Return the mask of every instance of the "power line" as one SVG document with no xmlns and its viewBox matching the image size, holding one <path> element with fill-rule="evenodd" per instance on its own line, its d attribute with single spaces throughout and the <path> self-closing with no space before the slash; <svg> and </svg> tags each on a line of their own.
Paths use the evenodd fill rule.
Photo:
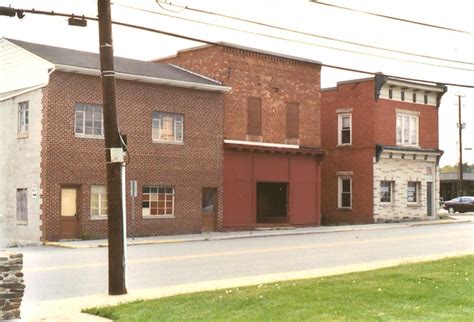
<svg viewBox="0 0 474 322">
<path fill-rule="evenodd" d="M 122 22 L 112 21 L 112 24 L 119 26 L 140 30 L 156 33 L 173 37 L 216 46 L 233 48 L 222 43 L 207 40 L 178 34 L 142 26 L 140 26 Z M 25 9 L 17 9 L 17 12 L 23 13 L 29 13 L 43 15 L 66 17 L 68 18 L 75 17 L 80 17 L 87 20 L 98 21 L 98 18 L 84 15 L 77 15 L 61 13 L 57 13 L 53 11 L 43 11 L 32 9 L 31 10 Z M 474 85 L 461 84 L 457 83 L 451 83 L 439 81 L 428 80 L 385 74 L 387 76 L 405 80 L 428 83 L 441 83 L 445 85 L 469 88 L 474 88 Z M 371 75 L 377 75 L 378 73 L 374 72 L 351 68 L 328 64 L 322 63 L 320 66 L 341 70 Z"/>
<path fill-rule="evenodd" d="M 329 3 L 318 1 L 320 0 L 308 0 L 313 3 L 326 6 L 344 10 L 360 13 L 373 16 L 402 22 L 407 23 L 419 25 L 427 27 L 439 29 L 449 31 L 468 34 L 473 35 L 474 32 L 447 27 L 431 24 L 420 22 L 402 18 L 390 16 L 362 10 L 346 7 Z"/>
<path fill-rule="evenodd" d="M 355 42 L 331 37 L 287 28 L 282 27 L 261 22 L 224 14 L 191 7 L 189 6 L 180 6 L 169 3 L 168 4 L 182 9 L 176 12 L 166 9 L 158 0 L 157 2 L 162 10 L 170 11 L 174 13 L 180 13 L 184 10 L 187 10 L 206 14 L 230 19 L 243 22 L 266 27 L 289 32 L 303 35 L 318 38 L 344 43 L 352 45 L 385 51 L 425 58 L 443 61 L 470 65 L 474 65 L 474 62 L 469 62 L 427 55 L 420 54 L 394 49 L 387 48 Z M 114 5 L 151 13 L 166 15 L 155 11 L 134 7 L 126 5 L 114 4 Z"/>
<path fill-rule="evenodd" d="M 145 12 L 189 22 L 197 23 L 205 25 L 229 30 L 236 31 L 259 36 L 278 40 L 282 40 L 290 42 L 329 49 L 337 51 L 348 52 L 363 55 L 386 59 L 389 59 L 404 62 L 419 64 L 438 67 L 452 69 L 467 71 L 474 71 L 474 69 L 450 66 L 432 63 L 387 56 L 354 50 L 319 44 L 316 44 L 311 42 L 296 40 L 289 38 L 270 35 L 263 33 L 255 32 L 237 28 L 206 22 L 194 19 L 176 16 L 145 9 L 133 7 L 125 5 L 117 5 L 123 7 Z M 474 65 L 474 63 L 464 62 L 460 63 Z M 441 58 L 430 58 L 432 59 L 445 60 Z M 388 49 L 384 49 L 389 51 Z"/>
</svg>

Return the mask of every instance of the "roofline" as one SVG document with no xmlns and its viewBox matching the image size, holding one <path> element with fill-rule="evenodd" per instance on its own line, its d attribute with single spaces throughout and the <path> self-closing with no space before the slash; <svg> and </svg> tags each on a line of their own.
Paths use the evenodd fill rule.
<svg viewBox="0 0 474 322">
<path fill-rule="evenodd" d="M 131 74 L 116 72 L 116 78 L 126 80 L 143 82 L 164 85 L 186 88 L 209 91 L 226 92 L 230 91 L 231 87 L 219 85 L 200 84 L 191 82 L 174 80 L 167 79 L 154 77 Z M 69 72 L 87 75 L 96 76 L 100 76 L 101 74 L 100 70 L 73 66 L 56 64 L 55 66 L 57 71 Z"/>
<path fill-rule="evenodd" d="M 277 57 L 297 61 L 318 65 L 322 65 L 322 62 L 320 61 L 289 55 L 259 49 L 240 45 L 226 42 L 217 42 L 214 44 L 209 44 L 192 47 L 180 50 L 174 55 L 170 55 L 165 57 L 152 60 L 153 61 L 159 61 L 177 57 L 179 53 L 183 53 L 191 51 L 199 50 L 210 47 L 217 46 L 231 48 L 239 50 L 243 50 L 255 53 Z"/>
</svg>

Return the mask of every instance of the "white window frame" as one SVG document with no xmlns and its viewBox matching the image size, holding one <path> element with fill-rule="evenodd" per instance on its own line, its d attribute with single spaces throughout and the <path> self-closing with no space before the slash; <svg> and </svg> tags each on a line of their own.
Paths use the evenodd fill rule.
<svg viewBox="0 0 474 322">
<path fill-rule="evenodd" d="M 158 185 L 144 185 L 142 188 L 142 218 L 175 218 L 175 188 L 172 186 Z M 171 207 L 171 212 L 166 212 L 166 203 L 165 206 L 165 214 L 152 214 L 151 210 L 152 206 L 151 202 L 157 202 L 157 211 L 159 212 L 158 208 L 159 206 L 159 197 L 160 193 L 165 198 L 164 202 L 170 202 L 167 200 L 170 196 L 172 204 Z M 144 197 L 147 193 L 150 197 L 146 201 Z M 144 207 L 146 203 L 148 203 L 147 207 Z M 149 188 L 148 192 L 145 191 Z"/>
<path fill-rule="evenodd" d="M 154 111 L 152 115 L 152 141 L 159 143 L 169 143 L 182 144 L 184 140 L 184 115 L 179 113 L 162 112 L 158 111 Z M 163 117 L 173 117 L 173 134 L 171 139 L 164 138 L 162 133 L 163 127 Z"/>
<path fill-rule="evenodd" d="M 410 113 L 397 112 L 396 119 L 396 144 L 402 146 L 414 146 L 419 147 L 419 115 Z M 406 125 L 406 123 L 408 120 L 408 130 Z"/>
<path fill-rule="evenodd" d="M 17 133 L 19 138 L 21 138 L 28 137 L 29 125 L 29 103 L 30 102 L 27 101 L 18 103 L 18 126 Z"/>
<path fill-rule="evenodd" d="M 338 145 L 352 145 L 352 113 L 340 113 L 342 114 L 338 114 Z M 343 121 L 344 117 L 345 118 L 349 118 L 349 142 L 343 143 L 342 142 Z"/>
<path fill-rule="evenodd" d="M 107 218 L 108 209 L 107 200 L 107 189 L 105 185 L 92 185 L 90 195 L 90 214 L 91 218 L 96 219 L 103 219 Z M 97 194 L 97 201 L 95 205 L 94 203 L 93 196 Z M 95 208 L 97 211 L 96 215 L 94 212 Z M 105 201 L 105 206 L 103 205 Z"/>
<path fill-rule="evenodd" d="M 74 128 L 74 132 L 76 137 L 89 138 L 95 138 L 104 139 L 104 126 L 103 109 L 101 105 L 94 104 L 80 103 L 76 103 L 74 109 L 75 113 Z M 101 117 L 100 121 L 101 125 L 101 134 L 94 134 L 96 129 L 94 124 L 100 120 L 95 120 L 94 116 L 94 112 L 92 112 L 92 129 L 93 133 L 91 135 L 90 133 L 86 134 L 86 125 L 85 127 L 86 119 L 86 110 L 78 110 L 79 107 L 85 109 L 86 107 L 99 108 L 100 110 Z M 82 121 L 80 121 L 79 115 L 82 115 Z"/>
<path fill-rule="evenodd" d="M 418 204 L 422 201 L 420 200 L 421 194 L 421 182 L 419 181 L 408 181 L 406 186 L 407 190 L 407 203 L 410 204 Z M 415 200 L 411 202 L 409 196 L 410 184 L 414 184 L 415 188 Z"/>
<path fill-rule="evenodd" d="M 394 181 L 386 180 L 381 180 L 379 185 L 380 193 L 379 199 L 381 204 L 390 204 L 394 202 L 394 185 L 395 187 Z M 388 183 L 389 185 L 389 196 L 390 200 L 388 201 L 383 201 L 382 188 L 382 183 Z"/>
<path fill-rule="evenodd" d="M 352 209 L 352 176 L 338 176 L 338 208 L 341 209 Z M 345 206 L 342 205 L 342 194 L 348 192 L 343 192 L 343 181 L 345 180 L 349 180 L 350 184 L 350 192 L 349 190 L 350 198 L 350 205 L 349 207 Z"/>
</svg>

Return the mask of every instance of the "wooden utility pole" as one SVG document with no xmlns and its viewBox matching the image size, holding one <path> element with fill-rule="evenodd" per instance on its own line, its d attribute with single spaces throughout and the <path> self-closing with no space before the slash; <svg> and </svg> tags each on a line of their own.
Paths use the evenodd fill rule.
<svg viewBox="0 0 474 322">
<path fill-rule="evenodd" d="M 103 93 L 103 107 L 105 144 L 107 156 L 107 189 L 108 211 L 108 231 L 109 295 L 119 295 L 127 293 L 125 283 L 125 262 L 123 237 L 123 220 L 121 190 L 121 163 L 117 162 L 111 162 L 111 152 L 113 148 L 122 148 L 117 122 L 116 105 L 116 85 L 113 55 L 112 32 L 110 0 L 98 0 L 99 33 L 101 74 Z"/>
<path fill-rule="evenodd" d="M 463 165 L 462 150 L 463 152 L 462 143 L 462 132 L 463 128 L 462 119 L 461 108 L 462 104 L 461 103 L 461 94 L 457 94 L 458 98 L 458 117 L 459 145 L 459 160 L 458 169 L 459 173 L 458 190 L 458 196 L 462 196 L 464 194 L 463 187 Z"/>
</svg>

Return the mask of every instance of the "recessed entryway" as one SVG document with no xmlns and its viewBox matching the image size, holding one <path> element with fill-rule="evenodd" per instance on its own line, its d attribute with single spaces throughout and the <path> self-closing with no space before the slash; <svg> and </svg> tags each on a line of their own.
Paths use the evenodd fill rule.
<svg viewBox="0 0 474 322">
<path fill-rule="evenodd" d="M 256 192 L 257 200 L 256 204 L 257 208 L 257 223 L 288 223 L 288 183 L 284 182 L 257 182 Z"/>
</svg>

